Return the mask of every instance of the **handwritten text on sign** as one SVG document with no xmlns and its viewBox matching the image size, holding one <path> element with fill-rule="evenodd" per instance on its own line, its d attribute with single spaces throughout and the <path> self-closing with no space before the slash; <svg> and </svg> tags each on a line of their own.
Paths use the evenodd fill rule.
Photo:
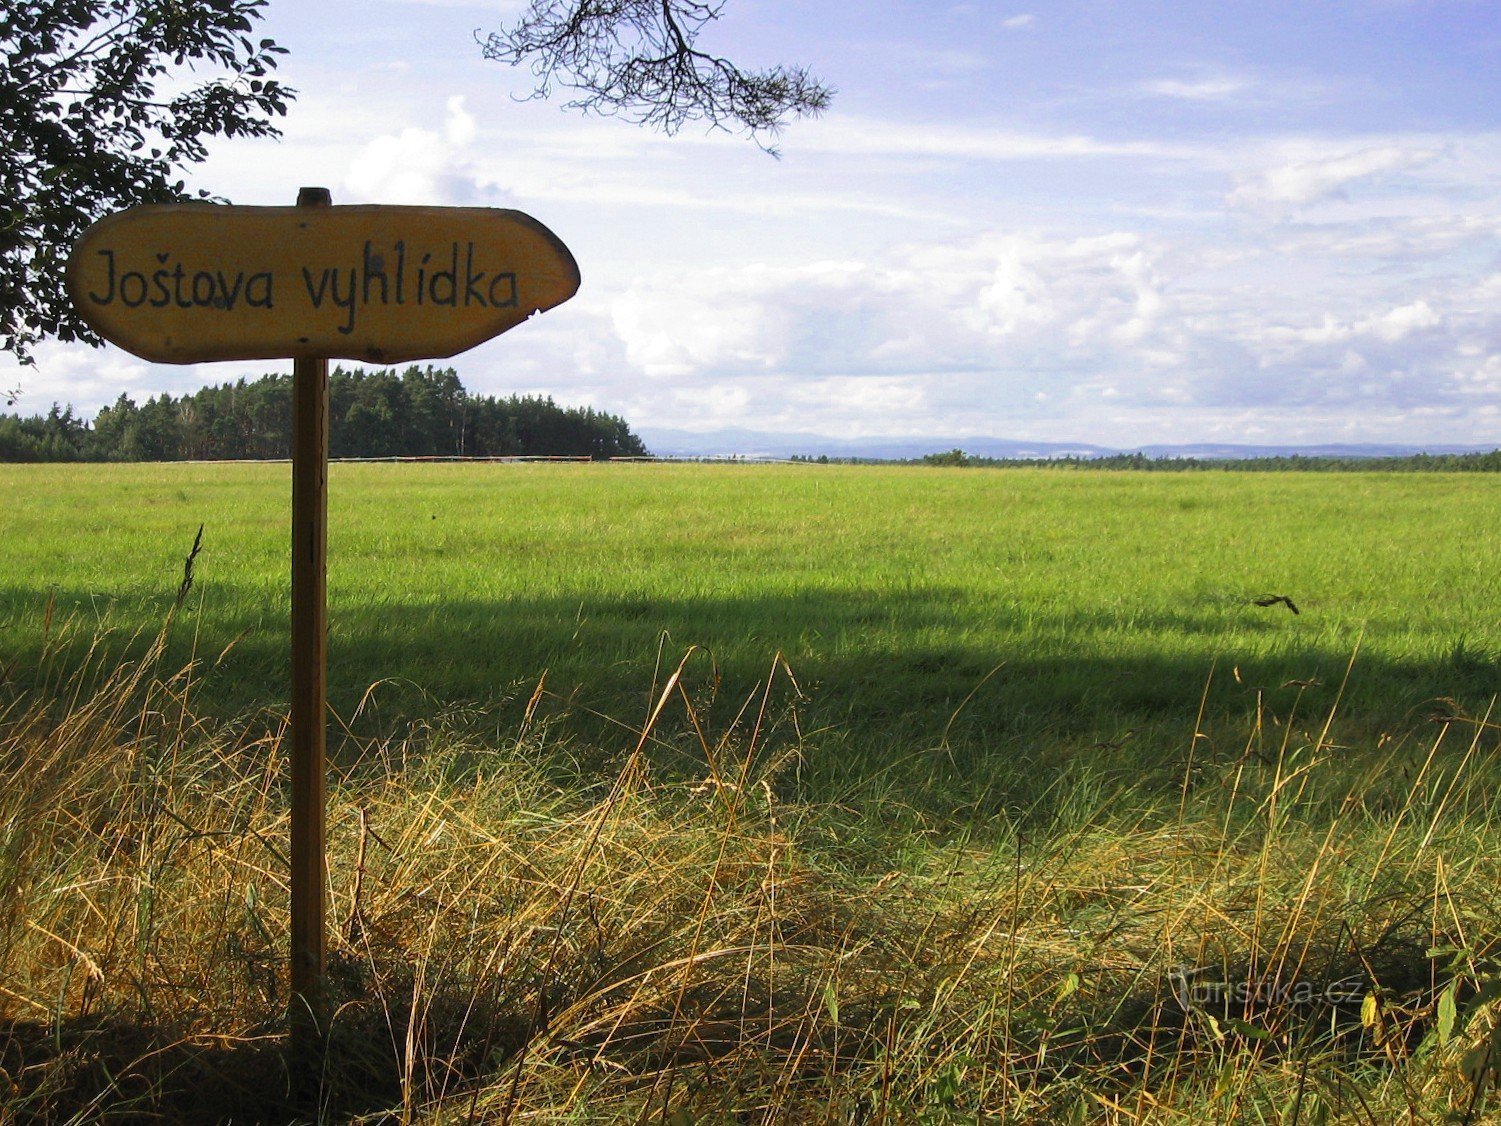
<svg viewBox="0 0 1501 1126">
<path fill-rule="evenodd" d="M 75 305 L 102 336 L 147 359 L 170 362 L 310 356 L 351 358 L 380 363 L 451 356 L 568 299 L 580 285 L 577 267 L 566 247 L 540 223 L 518 212 L 493 209 L 354 206 L 318 209 L 170 205 L 134 208 L 99 221 L 80 240 L 69 263 L 69 284 Z"/>
</svg>

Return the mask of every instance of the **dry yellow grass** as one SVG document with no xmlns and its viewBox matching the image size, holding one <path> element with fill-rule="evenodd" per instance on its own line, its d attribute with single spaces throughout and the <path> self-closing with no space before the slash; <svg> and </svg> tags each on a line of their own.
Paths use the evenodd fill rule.
<svg viewBox="0 0 1501 1126">
<path fill-rule="evenodd" d="M 651 764 L 652 720 L 622 739 L 614 778 L 592 782 L 559 766 L 569 751 L 538 723 L 486 743 L 436 727 L 368 746 L 332 785 L 330 878 L 335 936 L 326 1060 L 310 1072 L 285 1056 L 286 819 L 281 732 L 252 723 L 210 725 L 194 718 L 192 669 L 161 676 L 156 646 L 143 663 L 74 678 L 70 693 L 11 698 L 0 715 L 0 1121 L 425 1121 L 1433 1121 L 1484 1117 L 1501 902 L 1492 772 L 1497 727 L 1485 717 L 1449 716 L 1426 746 L 1332 747 L 1314 732 L 1188 764 L 1173 788 L 1104 784 L 1080 761 L 1071 804 L 995 825 L 992 834 L 898 844 L 875 807 L 840 809 L 785 800 L 781 777 L 798 766 L 796 738 L 771 745 L 768 687 L 727 731 L 708 734 L 675 676 L 657 689 L 658 707 L 702 734 L 697 773 L 669 776 Z"/>
</svg>

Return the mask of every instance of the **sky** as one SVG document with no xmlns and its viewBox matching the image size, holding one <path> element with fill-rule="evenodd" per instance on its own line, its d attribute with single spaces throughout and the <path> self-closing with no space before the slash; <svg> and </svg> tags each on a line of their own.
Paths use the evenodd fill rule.
<svg viewBox="0 0 1501 1126">
<path fill-rule="evenodd" d="M 335 202 L 515 207 L 546 223 L 573 251 L 584 281 L 575 299 L 449 361 L 473 393 L 542 395 L 623 415 L 638 431 L 743 429 L 844 438 L 977 436 L 1120 446 L 1179 443 L 1501 445 L 1501 8 L 1491 0 L 731 0 L 701 42 L 747 66 L 801 63 L 838 91 L 827 114 L 788 126 L 775 159 L 744 137 L 690 126 L 674 137 L 533 100 L 527 72 L 483 59 L 475 36 L 515 18 L 520 0 L 271 0 L 259 31 L 288 48 L 280 76 L 299 91 L 280 140 L 217 143 L 189 182 L 242 204 L 292 204 L 301 185 L 330 187 Z M 148 364 L 118 350 L 43 344 L 29 370 L 0 355 L 0 388 L 20 384 L 24 413 L 66 401 L 89 413 L 125 392 L 139 399 L 277 369 L 266 361 L 174 367 Z"/>
</svg>

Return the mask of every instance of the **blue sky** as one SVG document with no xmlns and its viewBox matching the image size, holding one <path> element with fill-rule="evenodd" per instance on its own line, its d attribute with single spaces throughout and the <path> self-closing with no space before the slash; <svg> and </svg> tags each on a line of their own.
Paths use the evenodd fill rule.
<svg viewBox="0 0 1501 1126">
<path fill-rule="evenodd" d="M 575 300 L 452 361 L 473 391 L 540 393 L 621 413 L 639 428 L 715 429 L 728 426 L 839 436 L 987 436 L 1124 445 L 1167 442 L 1501 443 L 1501 7 L 1476 0 L 1285 2 L 970 2 L 731 0 L 706 42 L 747 63 L 802 62 L 839 90 L 827 116 L 788 128 L 776 161 L 742 138 L 690 129 L 673 138 L 514 97 L 529 90 L 525 75 L 482 59 L 472 34 L 516 13 L 514 0 L 271 0 L 265 30 L 290 50 L 283 74 L 300 92 L 280 143 L 224 143 L 195 175 L 196 183 L 243 204 L 291 203 L 302 183 L 331 187 L 336 202 L 513 206 L 540 218 L 572 247 L 585 281 Z M 62 399 L 89 410 L 125 391 L 138 396 L 267 371 L 266 363 L 157 367 L 116 351 L 47 346 L 35 371 L 0 367 L 0 385 L 22 382 L 24 410 Z"/>
</svg>

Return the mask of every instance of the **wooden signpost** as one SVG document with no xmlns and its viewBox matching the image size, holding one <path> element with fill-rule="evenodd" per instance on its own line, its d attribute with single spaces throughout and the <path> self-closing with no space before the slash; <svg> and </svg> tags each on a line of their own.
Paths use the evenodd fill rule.
<svg viewBox="0 0 1501 1126">
<path fill-rule="evenodd" d="M 447 356 L 466 350 L 569 298 L 579 287 L 578 269 L 566 247 L 544 226 L 522 213 L 497 209 L 378 206 L 331 207 L 326 189 L 304 189 L 297 207 L 248 207 L 189 204 L 135 207 L 107 217 L 88 228 L 69 259 L 68 284 L 74 306 L 101 335 L 136 355 L 155 362 L 188 363 L 217 360 L 350 358 L 380 365 Z"/>
<path fill-rule="evenodd" d="M 382 364 L 456 355 L 570 298 L 581 282 L 569 249 L 545 227 L 523 213 L 500 209 L 332 205 L 327 189 L 303 188 L 295 207 L 250 207 L 191 204 L 139 206 L 105 217 L 88 229 L 72 251 L 67 274 L 70 296 L 81 315 L 102 337 L 147 360 L 166 363 L 293 358 L 291 745 L 291 973 L 294 1050 L 313 1048 L 319 1029 L 326 944 L 327 880 L 325 846 L 327 453 L 328 449 L 328 358 L 347 358 Z"/>
</svg>

